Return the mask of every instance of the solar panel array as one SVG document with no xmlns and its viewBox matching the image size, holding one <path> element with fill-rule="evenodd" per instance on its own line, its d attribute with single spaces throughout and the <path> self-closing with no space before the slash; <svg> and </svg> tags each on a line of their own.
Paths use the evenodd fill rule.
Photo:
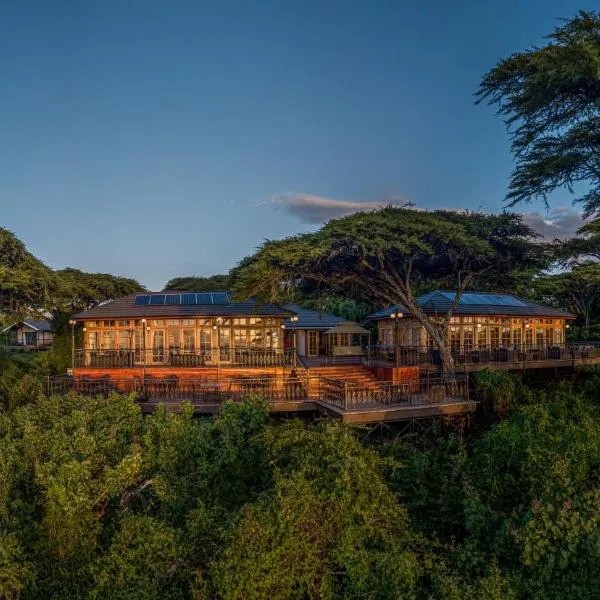
<svg viewBox="0 0 600 600">
<path fill-rule="evenodd" d="M 524 302 L 514 297 L 508 295 L 494 294 L 463 293 L 460 300 L 460 304 L 467 305 L 484 305 L 507 306 L 525 306 Z M 450 292 L 444 292 L 443 295 L 450 301 L 454 300 L 455 294 Z"/>
<path fill-rule="evenodd" d="M 152 305 L 150 306 L 169 305 L 228 305 L 230 302 L 228 293 L 224 292 L 214 292 L 210 293 L 150 294 L 135 296 L 134 304 L 139 306 Z"/>
</svg>

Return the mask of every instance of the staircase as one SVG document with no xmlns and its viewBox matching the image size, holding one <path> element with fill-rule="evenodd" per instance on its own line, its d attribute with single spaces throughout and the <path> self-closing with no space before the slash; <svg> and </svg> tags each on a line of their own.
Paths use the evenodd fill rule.
<svg viewBox="0 0 600 600">
<path fill-rule="evenodd" d="M 327 366 L 312 367 L 308 370 L 310 378 L 318 378 L 322 377 L 342 381 L 362 387 L 366 389 L 379 389 L 379 382 L 372 372 L 362 365 L 331 365 Z"/>
</svg>

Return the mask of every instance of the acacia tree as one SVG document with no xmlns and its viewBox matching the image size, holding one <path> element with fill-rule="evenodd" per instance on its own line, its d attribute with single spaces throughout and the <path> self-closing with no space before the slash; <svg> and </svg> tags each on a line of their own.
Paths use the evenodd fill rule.
<svg viewBox="0 0 600 600">
<path fill-rule="evenodd" d="M 234 289 L 239 296 L 275 301 L 290 295 L 307 280 L 315 282 L 328 292 L 370 298 L 379 305 L 402 305 L 423 326 L 441 355 L 442 372 L 450 377 L 454 375 L 453 357 L 447 345 L 448 324 L 463 293 L 477 277 L 493 270 L 497 281 L 515 269 L 535 265 L 543 267 L 544 252 L 541 245 L 533 244 L 534 234 L 518 215 L 506 213 L 495 215 L 441 211 L 427 212 L 389 207 L 377 211 L 357 213 L 328 223 L 315 233 L 304 234 L 277 241 L 266 241 L 254 255 L 243 260 L 232 272 Z M 417 290 L 439 286 L 450 287 L 456 290 L 455 299 L 446 314 L 433 317 L 425 314 L 417 301 Z"/>
<path fill-rule="evenodd" d="M 549 44 L 514 54 L 502 60 L 484 76 L 478 91 L 479 100 L 498 105 L 498 113 L 512 130 L 512 148 L 516 161 L 507 197 L 512 205 L 541 197 L 546 202 L 549 194 L 558 188 L 565 187 L 573 192 L 573 185 L 579 182 L 589 185 L 589 189 L 581 199 L 586 215 L 595 214 L 600 208 L 600 13 L 580 11 L 576 17 L 565 21 L 548 36 Z"/>
<path fill-rule="evenodd" d="M 534 284 L 534 292 L 544 302 L 580 315 L 583 319 L 586 336 L 589 332 L 592 314 L 600 298 L 600 264 L 588 262 L 573 267 L 570 271 L 544 276 L 537 279 Z"/>
</svg>

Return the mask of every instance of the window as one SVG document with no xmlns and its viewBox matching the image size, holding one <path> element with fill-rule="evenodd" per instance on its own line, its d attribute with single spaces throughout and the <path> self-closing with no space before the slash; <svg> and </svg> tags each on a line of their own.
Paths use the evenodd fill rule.
<svg viewBox="0 0 600 600">
<path fill-rule="evenodd" d="M 560 344 L 564 343 L 563 334 L 563 332 L 562 328 L 558 328 L 554 330 L 555 334 L 555 336 L 554 340 L 556 344 Z"/>
<path fill-rule="evenodd" d="M 154 320 L 153 323 L 154 326 L 164 326 L 164 320 Z"/>
<path fill-rule="evenodd" d="M 497 348 L 500 344 L 500 328 L 498 327 L 491 327 L 490 330 L 490 346 L 494 348 Z"/>
<path fill-rule="evenodd" d="M 119 330 L 118 333 L 118 345 L 119 349 L 129 349 L 130 347 L 130 335 L 128 331 L 124 330 Z"/>
<path fill-rule="evenodd" d="M 250 346 L 253 348 L 264 348 L 263 337 L 263 331 L 260 329 L 252 329 L 249 331 L 250 335 Z"/>
<path fill-rule="evenodd" d="M 379 340 L 380 344 L 385 345 L 394 345 L 393 333 L 393 329 L 388 327 L 381 327 L 379 330 L 379 335 L 380 339 Z"/>
<path fill-rule="evenodd" d="M 211 348 L 212 336 L 212 329 L 202 329 L 200 332 L 200 345 L 201 349 L 205 350 L 209 350 Z"/>
<path fill-rule="evenodd" d="M 234 348 L 247 348 L 247 329 L 234 329 Z"/>
<path fill-rule="evenodd" d="M 482 326 L 477 328 L 477 341 L 478 347 L 483 348 L 487 346 L 487 328 L 484 326 Z"/>
<path fill-rule="evenodd" d="M 254 317 L 248 319 L 250 325 L 257 325 L 262 324 L 263 321 L 262 318 L 258 317 Z"/>
<path fill-rule="evenodd" d="M 105 349 L 114 349 L 115 338 L 114 335 L 114 331 L 104 331 L 103 333 L 102 348 Z"/>
<path fill-rule="evenodd" d="M 95 321 L 87 321 L 86 323 L 86 327 L 89 328 L 93 328 L 97 327 L 97 322 Z"/>
<path fill-rule="evenodd" d="M 449 340 L 452 351 L 460 351 L 460 328 L 457 326 L 450 326 L 449 331 Z"/>
<path fill-rule="evenodd" d="M 129 321 L 127 320 L 119 320 L 118 323 L 119 327 L 128 327 L 129 325 Z"/>
<path fill-rule="evenodd" d="M 195 324 L 195 320 L 193 319 L 183 319 L 182 322 L 184 326 L 194 326 Z"/>
<path fill-rule="evenodd" d="M 169 348 L 174 349 L 178 349 L 180 344 L 180 341 L 179 330 L 175 330 L 171 329 L 168 332 L 168 344 Z"/>
<path fill-rule="evenodd" d="M 195 331 L 192 329 L 183 329 L 183 346 L 184 350 L 191 351 L 195 350 Z"/>
<path fill-rule="evenodd" d="M 513 345 L 517 348 L 521 347 L 522 338 L 522 334 L 521 329 L 514 329 L 513 332 Z"/>
<path fill-rule="evenodd" d="M 553 340 L 553 328 L 551 327 L 547 327 L 546 330 L 546 338 L 545 340 L 547 345 L 548 345 L 552 344 Z"/>
<path fill-rule="evenodd" d="M 92 350 L 97 350 L 100 345 L 100 333 L 96 331 L 92 332 L 89 332 L 87 338 L 87 349 Z"/>
<path fill-rule="evenodd" d="M 113 320 L 107 320 L 103 321 L 103 326 L 106 327 L 114 327 L 115 325 L 115 321 Z"/>
<path fill-rule="evenodd" d="M 474 337 L 473 326 L 469 326 L 464 328 L 463 333 L 463 343 L 465 351 L 470 351 L 473 347 Z"/>
<path fill-rule="evenodd" d="M 180 324 L 180 320 L 178 319 L 171 319 L 169 320 L 168 321 L 168 325 L 178 325 Z"/>
<path fill-rule="evenodd" d="M 503 326 L 502 329 L 502 346 L 504 347 L 508 347 L 510 346 L 511 338 L 511 333 L 510 326 Z"/>
</svg>

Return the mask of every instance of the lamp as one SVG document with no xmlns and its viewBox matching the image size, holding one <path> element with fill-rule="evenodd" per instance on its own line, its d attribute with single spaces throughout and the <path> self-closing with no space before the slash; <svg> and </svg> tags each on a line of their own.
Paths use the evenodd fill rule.
<svg viewBox="0 0 600 600">
<path fill-rule="evenodd" d="M 395 356 L 395 360 L 396 368 L 400 367 L 399 366 L 399 358 L 398 335 L 398 330 L 399 320 L 405 315 L 401 312 L 396 309 L 390 314 L 390 318 L 394 320 L 394 336 Z"/>
<path fill-rule="evenodd" d="M 68 321 L 71 326 L 72 332 L 71 338 L 72 336 L 72 365 L 72 369 L 74 369 L 75 357 L 75 344 L 74 327 L 76 323 L 76 321 L 72 319 Z"/>
</svg>

